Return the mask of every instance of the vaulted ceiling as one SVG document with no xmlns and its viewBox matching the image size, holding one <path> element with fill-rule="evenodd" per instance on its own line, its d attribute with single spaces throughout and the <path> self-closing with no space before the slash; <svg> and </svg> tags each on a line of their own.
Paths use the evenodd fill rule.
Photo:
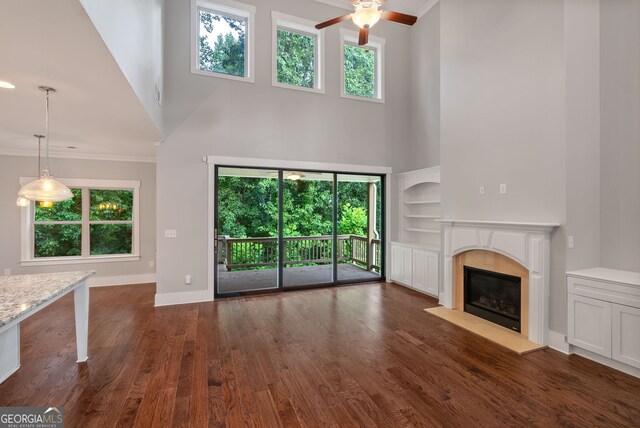
<svg viewBox="0 0 640 428">
<path fill-rule="evenodd" d="M 38 90 L 39 85 L 52 86 L 58 91 L 51 96 L 51 142 L 54 152 L 72 157 L 77 153 L 92 154 L 106 158 L 130 157 L 151 158 L 155 156 L 155 143 L 161 139 L 160 133 L 137 97 L 78 0 L 30 0 L 4 2 L 0 9 L 0 80 L 8 81 L 17 86 L 13 90 L 0 89 L 0 154 L 32 154 L 38 146 L 33 134 L 44 133 L 44 93 Z"/>
</svg>

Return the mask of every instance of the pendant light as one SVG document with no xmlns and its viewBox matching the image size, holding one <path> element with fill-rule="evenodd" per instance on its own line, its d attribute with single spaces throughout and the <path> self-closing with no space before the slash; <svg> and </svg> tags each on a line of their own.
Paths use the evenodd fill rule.
<svg viewBox="0 0 640 428">
<path fill-rule="evenodd" d="M 30 201 L 37 201 L 53 203 L 67 200 L 73 198 L 73 194 L 69 188 L 63 184 L 57 181 L 50 175 L 49 162 L 49 97 L 50 93 L 54 93 L 55 89 L 43 85 L 38 88 L 46 94 L 45 104 L 46 110 L 46 114 L 45 119 L 46 123 L 45 148 L 45 164 L 42 170 L 40 179 L 31 182 L 22 187 L 18 193 L 18 198 L 17 205 L 22 207 L 21 203 L 25 203 L 20 198 Z"/>
<path fill-rule="evenodd" d="M 38 140 L 38 165 L 37 174 L 40 174 L 41 168 L 41 139 L 44 138 L 44 135 L 34 134 L 34 135 Z M 19 207 L 28 207 L 31 201 L 23 197 L 19 196 L 17 198 L 16 205 Z"/>
</svg>

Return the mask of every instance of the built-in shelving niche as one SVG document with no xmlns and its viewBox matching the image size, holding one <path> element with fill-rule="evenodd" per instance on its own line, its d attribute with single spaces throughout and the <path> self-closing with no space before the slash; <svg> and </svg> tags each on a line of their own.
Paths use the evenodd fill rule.
<svg viewBox="0 0 640 428">
<path fill-rule="evenodd" d="M 440 167 L 423 169 L 402 174 L 399 174 L 400 205 L 400 241 L 405 243 L 414 244 L 436 248 L 440 248 L 441 236 L 441 227 L 438 221 L 440 217 Z"/>
</svg>

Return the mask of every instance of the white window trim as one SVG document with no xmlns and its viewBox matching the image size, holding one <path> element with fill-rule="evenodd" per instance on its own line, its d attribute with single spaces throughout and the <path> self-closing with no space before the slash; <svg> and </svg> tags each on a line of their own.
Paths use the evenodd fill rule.
<svg viewBox="0 0 640 428">
<path fill-rule="evenodd" d="M 111 262 L 134 261 L 140 260 L 140 222 L 140 216 L 139 211 L 140 201 L 139 190 L 141 181 L 131 180 L 72 179 L 64 178 L 56 178 L 62 183 L 72 188 L 107 189 L 114 190 L 133 189 L 132 242 L 132 253 L 120 255 L 91 255 L 39 258 L 34 258 L 34 203 L 30 203 L 27 207 L 21 208 L 21 266 L 64 265 Z M 82 248 L 89 248 L 89 235 L 88 231 L 89 223 L 83 220 L 81 222 L 83 227 L 82 242 Z M 36 177 L 20 177 L 20 185 L 22 186 L 36 179 Z M 83 212 L 88 212 L 90 205 L 89 199 L 85 197 L 83 201 Z"/>
<path fill-rule="evenodd" d="M 272 86 L 277 87 L 321 94 L 325 94 L 325 47 L 324 30 L 319 30 L 315 28 L 316 22 L 302 18 L 274 11 L 272 11 Z M 278 29 L 291 30 L 297 32 L 306 33 L 315 36 L 316 40 L 315 53 L 315 67 L 314 88 L 310 88 L 278 82 L 277 77 L 277 33 Z"/>
<path fill-rule="evenodd" d="M 255 50 L 255 16 L 256 10 L 255 6 L 231 0 L 216 0 L 212 1 L 200 0 L 191 0 L 191 73 L 199 75 L 207 76 L 251 83 L 255 83 L 255 68 L 254 64 Z M 247 19 L 247 25 L 245 37 L 245 77 L 200 70 L 198 66 L 199 57 L 198 48 L 199 15 L 198 10 L 200 7 L 223 14 L 228 14 L 242 17 Z"/>
<path fill-rule="evenodd" d="M 374 49 L 376 53 L 376 97 L 372 98 L 351 95 L 346 93 L 345 88 L 344 48 L 345 43 L 358 45 L 358 33 L 341 27 L 340 32 L 340 51 L 339 49 L 340 61 L 341 95 L 344 98 L 379 103 L 385 103 L 385 44 L 386 42 L 384 38 L 369 35 L 369 42 L 365 45 L 359 47 Z"/>
</svg>

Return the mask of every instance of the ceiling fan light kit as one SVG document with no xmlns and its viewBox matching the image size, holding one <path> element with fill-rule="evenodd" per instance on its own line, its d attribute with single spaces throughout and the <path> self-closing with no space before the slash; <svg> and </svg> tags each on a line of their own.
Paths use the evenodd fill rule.
<svg viewBox="0 0 640 428">
<path fill-rule="evenodd" d="M 360 28 L 358 41 L 358 45 L 362 46 L 368 44 L 368 35 L 369 29 L 382 19 L 389 21 L 411 26 L 417 22 L 417 17 L 410 15 L 380 9 L 384 2 L 379 0 L 377 1 L 354 1 L 353 5 L 355 9 L 354 13 L 335 18 L 316 25 L 316 29 L 322 29 L 350 19 Z"/>
</svg>

